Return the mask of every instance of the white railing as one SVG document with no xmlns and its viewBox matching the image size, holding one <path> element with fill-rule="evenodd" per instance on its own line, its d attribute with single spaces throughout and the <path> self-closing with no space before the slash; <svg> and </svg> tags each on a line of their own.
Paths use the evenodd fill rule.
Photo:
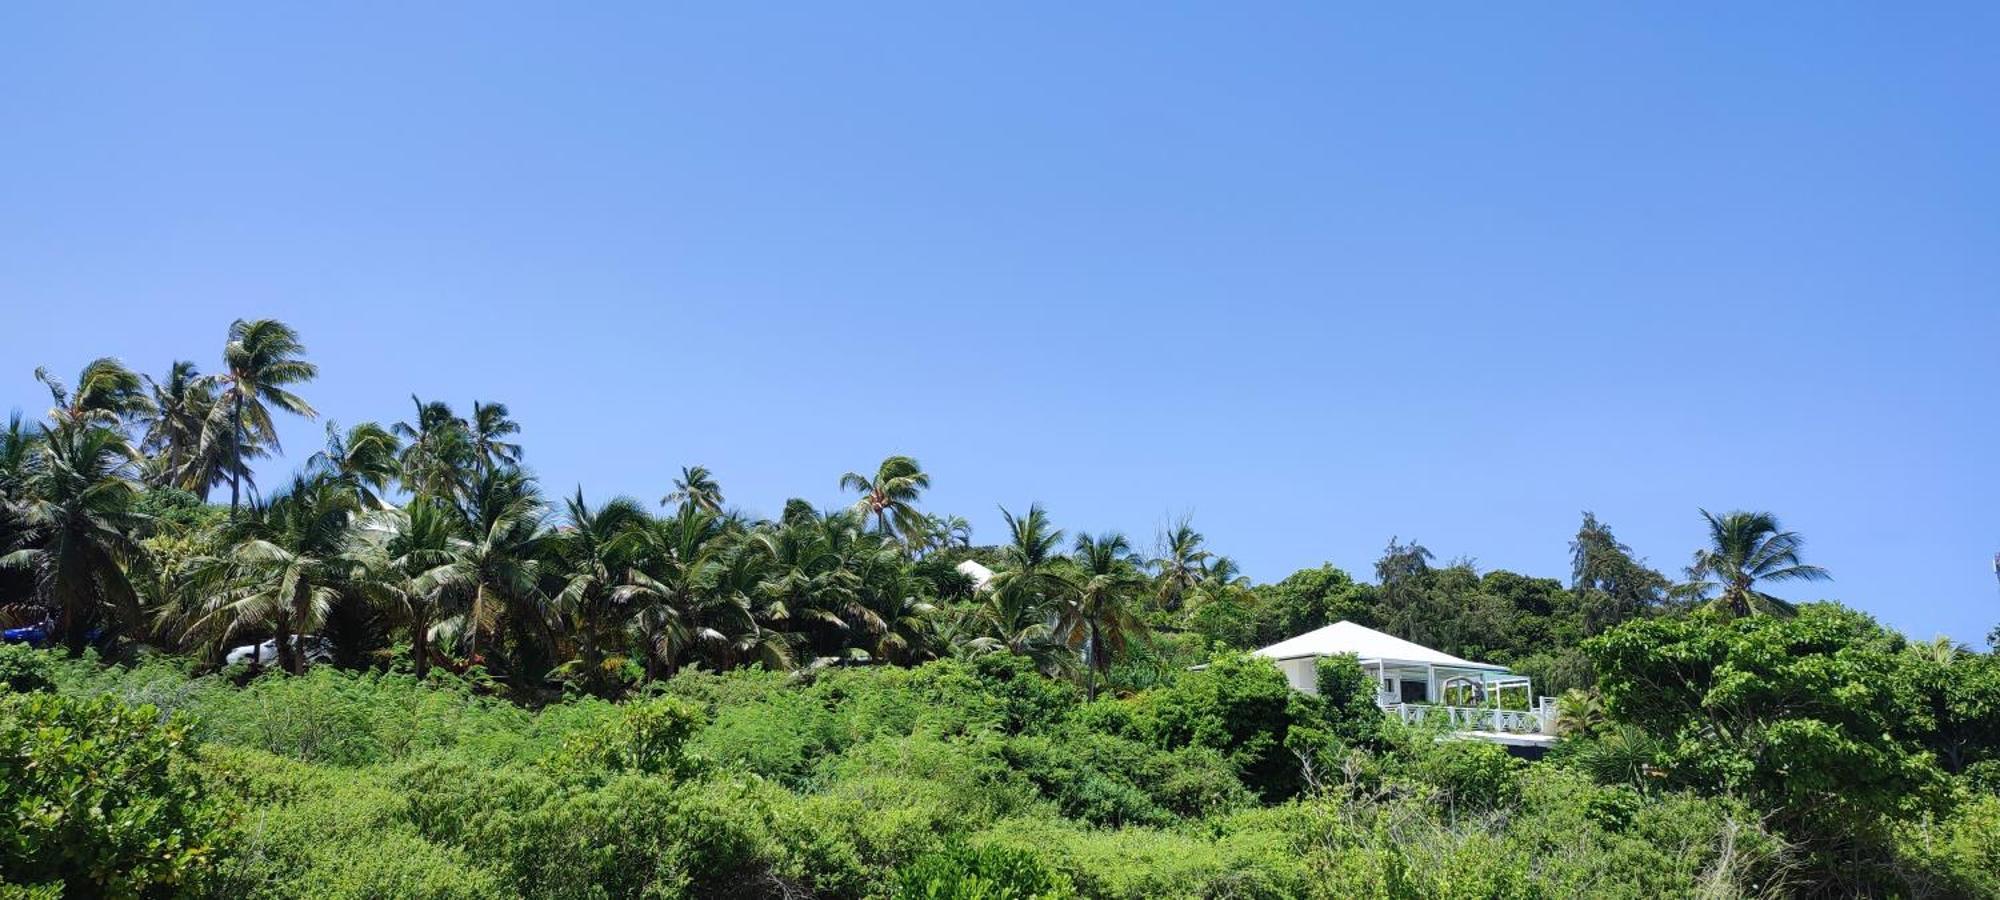
<svg viewBox="0 0 2000 900">
<path fill-rule="evenodd" d="M 1555 734 L 1554 702 L 1547 702 L 1535 710 L 1513 710 L 1484 707 L 1463 707 L 1423 704 L 1399 703 L 1389 707 L 1405 723 L 1414 724 L 1444 718 L 1446 726 L 1455 731 L 1482 731 L 1512 734 Z"/>
</svg>

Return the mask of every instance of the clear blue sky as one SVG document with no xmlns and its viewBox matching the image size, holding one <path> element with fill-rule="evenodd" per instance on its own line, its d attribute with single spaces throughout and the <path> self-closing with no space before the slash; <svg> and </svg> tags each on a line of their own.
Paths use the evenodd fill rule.
<svg viewBox="0 0 2000 900">
<path fill-rule="evenodd" d="M 324 376 L 303 393 L 337 421 L 405 418 L 410 396 L 507 401 L 526 427 L 527 460 L 552 490 L 659 497 L 680 464 L 709 464 L 734 502 L 769 515 L 791 494 L 832 505 L 840 472 L 908 452 L 936 475 L 930 507 L 969 515 L 984 540 L 1000 537 L 998 506 L 1043 501 L 1063 525 L 1150 535 L 1180 511 L 1262 581 L 1326 560 L 1363 574 L 1392 534 L 1493 567 L 1561 577 L 1581 510 L 1593 510 L 1655 564 L 1675 573 L 1703 537 L 1696 507 L 1776 510 L 1838 580 L 1788 596 L 1841 598 L 1921 637 L 1941 632 L 1977 644 L 2000 616 L 1990 557 L 2000 546 L 2000 52 L 2000 7 L 1981 3 L 1844 9 L 1831 4 L 1437 5 L 1393 13 L 1378 5 L 1003 4 L 981 12 L 890 5 L 728 7 L 262 4 L 7 4 L 0 22 L 0 406 L 45 409 L 34 365 L 70 372 L 100 353 L 156 373 L 181 356 L 213 368 L 229 319 L 273 315 L 299 326 Z M 314 449 L 320 425 L 290 420 L 269 485 Z"/>
</svg>

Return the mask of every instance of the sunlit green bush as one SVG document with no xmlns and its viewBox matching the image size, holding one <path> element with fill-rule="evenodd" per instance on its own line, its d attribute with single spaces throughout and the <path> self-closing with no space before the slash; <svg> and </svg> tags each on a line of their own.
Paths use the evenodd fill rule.
<svg viewBox="0 0 2000 900">
<path fill-rule="evenodd" d="M 235 809 L 211 792 L 191 764 L 188 729 L 182 720 L 163 721 L 157 708 L 126 705 L 110 697 L 83 699 L 46 693 L 0 694 L 0 882 L 21 885 L 64 883 L 73 896 L 133 896 L 199 892 L 208 885 L 234 841 Z"/>
</svg>

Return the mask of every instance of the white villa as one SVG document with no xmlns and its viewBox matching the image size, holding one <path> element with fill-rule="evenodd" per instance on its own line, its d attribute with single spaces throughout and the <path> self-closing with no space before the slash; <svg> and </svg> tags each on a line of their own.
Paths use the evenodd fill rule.
<svg viewBox="0 0 2000 900">
<path fill-rule="evenodd" d="M 996 573 L 987 567 L 971 559 L 966 559 L 956 564 L 954 569 L 971 580 L 975 591 L 985 590 L 990 584 Z"/>
<path fill-rule="evenodd" d="M 1519 747 L 1545 747 L 1553 742 L 1555 731 L 1554 698 L 1535 696 L 1530 678 L 1498 665 L 1465 660 L 1345 620 L 1254 651 L 1256 655 L 1274 660 L 1294 689 L 1317 694 L 1316 667 L 1319 656 L 1352 655 L 1376 682 L 1378 706 L 1409 723 L 1444 716 L 1455 731 L 1467 736 Z"/>
</svg>

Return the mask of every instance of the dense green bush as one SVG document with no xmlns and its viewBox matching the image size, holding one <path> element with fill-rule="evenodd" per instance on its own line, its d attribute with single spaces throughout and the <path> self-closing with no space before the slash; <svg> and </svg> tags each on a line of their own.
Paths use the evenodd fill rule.
<svg viewBox="0 0 2000 900">
<path fill-rule="evenodd" d="M 54 666 L 49 659 L 49 653 L 35 650 L 21 644 L 0 644 L 0 693 L 9 691 L 22 693 L 51 690 L 54 686 L 53 675 Z"/>
<path fill-rule="evenodd" d="M 0 814 L 6 827 L 0 829 L 0 881 L 18 885 L 63 883 L 72 895 L 163 896 L 205 888 L 234 841 L 234 809 L 211 792 L 191 766 L 188 730 L 182 721 L 162 721 L 156 708 L 127 706 L 110 697 L 83 698 L 37 693 L 0 695 Z"/>
<path fill-rule="evenodd" d="M 1074 895 L 1074 889 L 1043 865 L 1034 853 L 992 847 L 974 848 L 961 843 L 952 843 L 941 849 L 924 854 L 896 872 L 890 891 L 890 900 L 1060 900 Z"/>
</svg>

